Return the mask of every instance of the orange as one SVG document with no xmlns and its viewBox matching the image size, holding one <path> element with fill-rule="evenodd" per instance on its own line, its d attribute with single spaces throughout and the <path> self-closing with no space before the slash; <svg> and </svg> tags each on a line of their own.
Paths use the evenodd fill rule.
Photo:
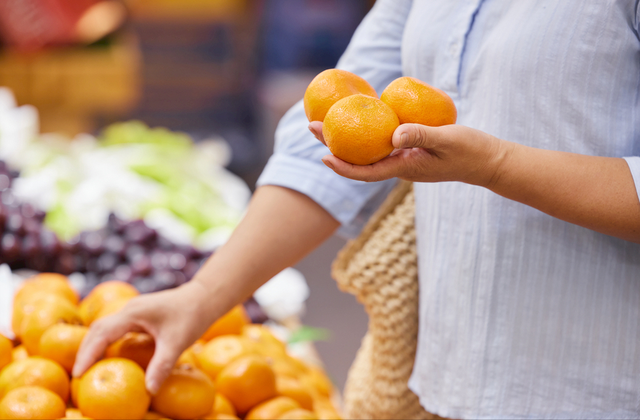
<svg viewBox="0 0 640 420">
<path fill-rule="evenodd" d="M 87 327 L 80 325 L 74 325 L 61 323 L 52 325 L 44 332 L 40 338 L 38 355 L 50 359 L 58 363 L 70 374 L 74 364 L 77 352 L 84 337 L 88 331 Z"/>
<path fill-rule="evenodd" d="M 78 391 L 80 382 L 80 378 L 76 377 L 71 377 L 70 387 L 71 401 L 74 407 L 78 407 Z"/>
<path fill-rule="evenodd" d="M 11 340 L 4 336 L 0 334 L 0 370 L 11 362 L 13 358 L 13 344 Z"/>
<path fill-rule="evenodd" d="M 316 366 L 310 366 L 308 373 L 300 378 L 303 383 L 314 389 L 326 397 L 330 397 L 333 392 L 333 385 L 330 379 L 326 375 L 322 369 Z"/>
<path fill-rule="evenodd" d="M 75 305 L 77 304 L 79 299 L 78 294 L 74 291 L 69 282 L 67 277 L 63 275 L 55 273 L 41 273 L 26 280 L 22 286 L 17 292 L 14 298 L 14 304 L 20 304 L 22 300 L 34 293 L 46 292 L 48 294 L 56 294 L 66 299 L 71 303 Z"/>
<path fill-rule="evenodd" d="M 118 357 L 132 360 L 145 370 L 154 354 L 155 348 L 155 342 L 152 336 L 145 333 L 129 332 L 108 347 L 105 352 L 105 358 L 111 358 Z"/>
<path fill-rule="evenodd" d="M 78 325 L 82 324 L 77 308 L 66 300 L 60 299 L 55 301 L 45 300 L 37 300 L 32 303 L 36 306 L 35 310 L 24 317 L 20 328 L 22 343 L 26 348 L 30 355 L 38 355 L 40 339 L 44 332 L 51 326 L 57 323 L 77 324 Z"/>
<path fill-rule="evenodd" d="M 56 393 L 66 402 L 69 396 L 69 378 L 66 372 L 60 365 L 52 361 L 38 356 L 34 356 L 26 359 L 15 361 L 6 366 L 0 373 L 0 399 L 11 390 L 23 386 L 40 386 Z"/>
<path fill-rule="evenodd" d="M 296 401 L 303 409 L 312 410 L 313 408 L 313 397 L 312 399 L 313 390 L 307 385 L 295 378 L 286 376 L 277 376 L 276 383 L 278 394 L 280 395 L 289 397 Z"/>
<path fill-rule="evenodd" d="M 150 401 L 150 397 L 145 387 L 145 374 L 141 367 L 131 360 L 120 358 L 103 359 L 94 365 L 81 377 L 78 387 L 78 407 L 85 416 L 96 419 L 142 419 L 147 411 Z"/>
<path fill-rule="evenodd" d="M 47 389 L 37 386 L 25 386 L 10 391 L 0 402 L 0 419 L 57 419 L 65 417 L 66 406 L 63 400 L 56 394 Z"/>
<path fill-rule="evenodd" d="M 392 135 L 400 123 L 398 118 L 392 109 L 379 99 L 361 94 L 357 94 L 342 99 L 334 104 L 326 115 L 323 126 L 323 134 L 325 142 L 332 154 L 347 162 L 358 165 L 367 165 L 377 162 L 390 154 L 394 149 L 392 142 Z"/>
<path fill-rule="evenodd" d="M 25 359 L 29 357 L 29 355 L 24 345 L 20 345 L 13 348 L 12 353 L 12 357 L 13 361 L 15 361 Z"/>
<path fill-rule="evenodd" d="M 93 289 L 86 298 L 82 300 L 79 307 L 80 315 L 85 325 L 89 326 L 96 318 L 99 313 L 107 303 L 122 299 L 130 299 L 139 295 L 138 291 L 128 283 L 114 280 L 105 282 L 100 284 Z"/>
<path fill-rule="evenodd" d="M 213 412 L 219 414 L 227 414 L 235 416 L 237 414 L 235 409 L 231 402 L 225 397 L 218 392 L 215 397 L 214 407 L 213 408 Z"/>
<path fill-rule="evenodd" d="M 268 359 L 275 373 L 279 376 L 300 377 L 308 373 L 309 373 L 309 368 L 301 361 L 295 358 L 288 355 L 284 355 L 286 356 L 269 358 Z"/>
<path fill-rule="evenodd" d="M 263 357 L 256 355 L 247 355 L 239 358 L 229 364 L 219 373 L 216 384 L 219 393 L 226 397 L 234 406 L 239 414 L 245 414 L 256 405 L 277 395 L 275 373 Z"/>
<path fill-rule="evenodd" d="M 314 411 L 320 419 L 325 419 L 330 420 L 337 419 L 341 419 L 341 417 L 336 410 L 328 397 L 320 396 L 314 399 Z"/>
<path fill-rule="evenodd" d="M 226 314 L 211 325 L 206 332 L 202 335 L 201 340 L 208 341 L 216 337 L 224 335 L 237 335 L 241 333 L 244 326 L 250 323 L 250 319 L 242 305 L 237 305 Z"/>
<path fill-rule="evenodd" d="M 274 357 L 286 356 L 286 345 L 273 335 L 269 328 L 265 326 L 257 324 L 250 324 L 243 327 L 242 331 L 242 335 L 252 342 L 257 352 L 265 356 Z"/>
<path fill-rule="evenodd" d="M 317 420 L 320 418 L 313 412 L 308 410 L 302 409 L 295 409 L 285 413 L 278 418 L 284 420 Z"/>
<path fill-rule="evenodd" d="M 146 420 L 168 420 L 167 418 L 157 413 L 150 411 L 148 412 L 147 412 L 143 418 Z"/>
<path fill-rule="evenodd" d="M 288 397 L 280 396 L 264 402 L 251 409 L 245 418 L 245 420 L 271 420 L 278 419 L 283 414 L 287 412 L 300 407 L 296 401 Z"/>
<path fill-rule="evenodd" d="M 234 415 L 224 413 L 221 413 L 217 414 L 211 414 L 204 418 L 210 420 L 240 420 L 240 418 Z"/>
<path fill-rule="evenodd" d="M 189 365 L 184 365 L 174 368 L 151 401 L 151 407 L 157 412 L 173 419 L 190 419 L 203 417 L 212 411 L 215 399 L 215 386 L 208 376 L 199 370 Z"/>
<path fill-rule="evenodd" d="M 243 355 L 247 354 L 251 352 L 250 348 L 251 344 L 245 337 L 234 335 L 226 335 L 215 338 L 207 343 L 200 349 L 194 352 L 198 367 L 209 376 L 212 380 L 216 380 L 219 373 L 222 369 L 232 361 Z"/>
<path fill-rule="evenodd" d="M 322 72 L 315 77 L 308 86 L 305 93 L 303 101 L 306 115 L 309 121 L 324 121 L 326 115 L 329 110 L 335 103 L 344 98 L 356 94 L 362 94 L 378 98 L 377 93 L 373 87 L 364 79 L 357 75 L 347 71 L 336 69 L 329 69 Z"/>
<path fill-rule="evenodd" d="M 65 419 L 90 419 L 87 417 L 83 416 L 80 410 L 76 408 L 67 408 L 66 410 Z"/>
<path fill-rule="evenodd" d="M 409 77 L 402 77 L 393 81 L 383 92 L 380 99 L 392 108 L 399 118 L 400 124 L 413 123 L 431 126 L 439 126 L 451 124 L 455 124 L 457 117 L 457 111 L 453 101 L 445 92 L 415 78 Z"/>
<path fill-rule="evenodd" d="M 16 336 L 20 338 L 22 335 L 21 329 L 24 318 L 37 310 L 47 302 L 49 303 L 63 301 L 68 301 L 63 296 L 54 293 L 52 294 L 45 291 L 38 292 L 34 292 L 24 296 L 20 301 L 14 301 L 14 304 L 12 312 L 12 329 Z"/>
<path fill-rule="evenodd" d="M 131 299 L 131 297 L 124 297 L 105 303 L 100 310 L 96 315 L 93 321 L 113 314 L 120 311 Z"/>
</svg>

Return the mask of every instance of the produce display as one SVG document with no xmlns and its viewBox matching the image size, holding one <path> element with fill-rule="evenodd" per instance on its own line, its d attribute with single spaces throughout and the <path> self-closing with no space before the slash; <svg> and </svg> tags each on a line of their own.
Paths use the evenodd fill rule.
<svg viewBox="0 0 640 420">
<path fill-rule="evenodd" d="M 252 324 L 243 306 L 238 306 L 213 324 L 198 341 L 181 355 L 169 377 L 155 396 L 149 395 L 145 388 L 145 370 L 155 348 L 153 338 L 143 333 L 129 333 L 108 347 L 104 357 L 79 378 L 70 379 L 70 371 L 80 344 L 91 323 L 100 318 L 116 312 L 139 293 L 130 283 L 112 280 L 101 284 L 81 300 L 64 275 L 45 272 L 27 280 L 15 295 L 13 310 L 13 330 L 18 340 L 14 342 L 0 335 L 0 419 L 15 418 L 75 418 L 120 419 L 164 418 L 181 419 L 327 419 L 340 418 L 331 398 L 335 391 L 322 368 L 291 356 L 287 351 L 287 346 L 274 335 L 267 326 Z"/>
<path fill-rule="evenodd" d="M 326 145 L 335 156 L 347 162 L 359 165 L 367 165 L 372 164 L 388 156 L 394 149 L 392 142 L 393 133 L 400 124 L 413 123 L 436 127 L 456 123 L 457 113 L 454 102 L 446 93 L 415 78 L 407 77 L 400 77 L 389 84 L 379 98 L 376 92 L 365 79 L 350 72 L 337 69 L 329 69 L 318 74 L 308 86 L 304 96 L 304 106 L 306 115 L 310 122 L 316 121 L 323 122 L 322 132 Z"/>
</svg>

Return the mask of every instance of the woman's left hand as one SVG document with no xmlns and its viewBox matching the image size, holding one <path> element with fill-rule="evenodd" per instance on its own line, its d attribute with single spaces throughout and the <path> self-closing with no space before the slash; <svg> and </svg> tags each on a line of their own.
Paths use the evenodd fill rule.
<svg viewBox="0 0 640 420">
<path fill-rule="evenodd" d="M 323 158 L 323 162 L 338 174 L 347 178 L 369 182 L 385 180 L 395 177 L 414 182 L 430 182 L 457 181 L 489 187 L 493 184 L 498 177 L 501 164 L 509 155 L 515 145 L 478 130 L 458 125 L 450 125 L 439 127 L 432 127 L 416 124 L 403 124 L 396 129 L 391 140 L 396 150 L 387 157 L 376 163 L 364 166 L 351 164 L 340 159 L 333 155 L 328 155 Z M 324 144 L 321 122 L 312 122 L 308 128 Z"/>
</svg>

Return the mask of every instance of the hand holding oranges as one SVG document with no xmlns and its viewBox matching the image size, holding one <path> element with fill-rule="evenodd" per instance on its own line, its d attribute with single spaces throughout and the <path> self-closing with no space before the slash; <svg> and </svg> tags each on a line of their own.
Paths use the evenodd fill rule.
<svg viewBox="0 0 640 420">
<path fill-rule="evenodd" d="M 344 85 L 345 71 L 332 69 L 319 74 L 309 86 L 305 95 L 305 110 L 310 121 L 310 131 L 328 147 L 332 154 L 324 157 L 323 162 L 341 176 L 362 181 L 378 181 L 396 177 L 415 182 L 460 181 L 485 186 L 493 177 L 500 161 L 508 148 L 506 143 L 485 133 L 455 124 L 457 117 L 457 110 L 452 100 L 446 93 L 415 78 L 401 77 L 390 83 L 378 99 L 377 95 L 351 89 L 343 89 L 341 98 L 336 95 L 324 97 L 324 103 L 317 99 L 322 92 L 318 86 L 334 83 L 338 88 Z M 323 119 L 313 119 L 315 107 L 324 108 L 329 102 L 330 106 Z"/>
</svg>

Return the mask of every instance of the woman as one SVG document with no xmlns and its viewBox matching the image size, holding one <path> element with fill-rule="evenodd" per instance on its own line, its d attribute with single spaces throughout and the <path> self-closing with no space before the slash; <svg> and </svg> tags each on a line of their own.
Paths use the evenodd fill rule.
<svg viewBox="0 0 640 420">
<path fill-rule="evenodd" d="M 175 290 L 134 299 L 123 312 L 95 324 L 83 344 L 73 373 L 78 375 L 92 363 L 107 345 L 129 330 L 146 330 L 156 338 L 157 350 L 147 372 L 148 389 L 156 390 L 182 350 L 198 338 L 207 326 L 284 267 L 291 266 L 340 228 L 346 235 L 354 235 L 399 177 L 415 182 L 420 288 L 420 326 L 417 355 L 410 385 L 427 410 L 444 417 L 467 418 L 567 417 L 572 418 L 639 418 L 640 357 L 640 200 L 640 133 L 638 12 L 635 1 L 467 0 L 379 0 L 359 28 L 338 66 L 366 78 L 380 93 L 397 76 L 414 76 L 449 93 L 458 108 L 458 125 L 435 128 L 407 124 L 397 128 L 392 141 L 400 151 L 373 166 L 355 167 L 327 154 L 326 147 L 309 135 L 301 103 L 295 106 L 283 119 L 276 134 L 276 150 L 260 179 L 247 215 L 228 243 L 211 258 L 192 282 Z M 321 138 L 321 123 L 315 122 L 309 128 Z"/>
</svg>

